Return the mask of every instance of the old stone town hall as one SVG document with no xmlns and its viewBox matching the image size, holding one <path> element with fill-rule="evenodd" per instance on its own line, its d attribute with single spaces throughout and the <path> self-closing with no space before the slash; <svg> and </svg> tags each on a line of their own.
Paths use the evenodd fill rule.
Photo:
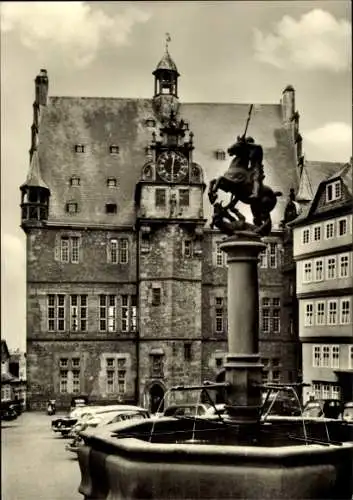
<svg viewBox="0 0 353 500">
<path fill-rule="evenodd" d="M 156 403 L 171 386 L 220 379 L 227 346 L 227 264 L 218 244 L 224 236 L 209 227 L 211 208 L 206 195 L 207 184 L 226 170 L 230 161 L 226 150 L 244 130 L 250 104 L 228 103 L 182 103 L 179 99 L 179 73 L 167 49 L 151 78 L 152 98 L 113 98 L 57 97 L 48 95 L 48 76 L 45 69 L 36 77 L 29 174 L 21 189 L 22 227 L 27 237 L 27 337 L 28 397 L 32 409 L 41 407 L 48 398 L 56 398 L 58 406 L 67 406 L 73 394 L 87 394 L 92 401 L 113 400 L 139 403 L 156 410 Z M 290 189 L 298 190 L 303 159 L 294 88 L 287 86 L 279 103 L 255 105 L 249 132 L 264 149 L 264 166 L 267 184 L 283 193 L 273 214 L 273 232 L 266 238 L 267 250 L 260 258 L 260 350 L 264 366 L 264 381 L 296 381 L 299 375 L 300 362 L 295 309 L 295 293 L 291 241 L 283 225 L 283 219 L 294 216 L 287 206 Z"/>
</svg>

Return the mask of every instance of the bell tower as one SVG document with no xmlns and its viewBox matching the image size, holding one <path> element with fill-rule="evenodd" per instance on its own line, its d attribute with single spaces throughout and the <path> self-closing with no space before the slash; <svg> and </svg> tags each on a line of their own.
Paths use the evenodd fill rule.
<svg viewBox="0 0 353 500">
<path fill-rule="evenodd" d="M 174 62 L 170 55 L 168 45 L 171 40 L 170 35 L 166 33 L 166 41 L 165 52 L 162 58 L 153 72 L 154 78 L 154 89 L 153 106 L 155 112 L 162 122 L 169 118 L 171 111 L 177 114 L 179 109 L 178 90 L 178 78 L 180 75 Z"/>
</svg>

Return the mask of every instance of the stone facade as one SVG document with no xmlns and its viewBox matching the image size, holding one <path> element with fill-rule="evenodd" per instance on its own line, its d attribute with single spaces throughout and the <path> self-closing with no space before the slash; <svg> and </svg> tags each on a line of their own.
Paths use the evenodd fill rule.
<svg viewBox="0 0 353 500">
<path fill-rule="evenodd" d="M 131 99 L 69 98 L 48 96 L 48 82 L 46 73 L 36 80 L 36 100 L 34 104 L 34 134 L 32 138 L 29 175 L 21 187 L 22 226 L 27 236 L 27 351 L 29 400 L 32 408 L 43 405 L 48 398 L 56 398 L 58 407 L 68 406 L 72 395 L 81 393 L 96 401 L 121 400 L 139 403 L 156 410 L 162 397 L 174 385 L 198 383 L 222 378 L 222 368 L 227 347 L 227 262 L 218 245 L 224 236 L 208 227 L 211 209 L 205 193 L 206 183 L 227 169 L 225 151 L 244 126 L 248 111 L 248 104 L 179 103 L 176 90 L 178 74 L 174 68 L 160 68 L 155 72 L 156 88 L 174 82 L 166 94 L 156 94 L 153 99 Z M 266 183 L 285 193 L 298 187 L 297 147 L 298 120 L 295 116 L 294 90 L 288 87 L 280 104 L 256 105 L 252 125 L 252 134 L 264 148 Z M 281 312 L 272 314 L 265 329 L 261 332 L 262 312 L 260 307 L 260 350 L 283 382 L 296 377 L 297 364 L 294 347 L 289 348 L 288 314 L 283 313 L 282 232 L 280 225 L 287 202 L 282 196 L 273 214 L 274 230 L 268 240 L 267 265 L 260 265 L 260 299 L 268 297 Z M 183 153 L 187 167 L 184 174 L 170 182 L 157 172 L 160 151 Z M 165 124 L 171 110 L 176 110 L 183 123 L 176 139 Z M 174 78 L 164 79 L 167 70 Z M 160 131 L 163 139 L 155 139 Z"/>
</svg>

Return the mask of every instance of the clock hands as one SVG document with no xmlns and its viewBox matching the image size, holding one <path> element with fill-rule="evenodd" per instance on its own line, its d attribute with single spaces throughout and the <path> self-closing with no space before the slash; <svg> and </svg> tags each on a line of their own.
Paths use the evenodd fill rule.
<svg viewBox="0 0 353 500">
<path fill-rule="evenodd" d="M 174 178 L 174 170 L 175 156 L 175 152 L 172 153 L 172 158 L 171 173 L 171 179 L 173 182 Z"/>
</svg>

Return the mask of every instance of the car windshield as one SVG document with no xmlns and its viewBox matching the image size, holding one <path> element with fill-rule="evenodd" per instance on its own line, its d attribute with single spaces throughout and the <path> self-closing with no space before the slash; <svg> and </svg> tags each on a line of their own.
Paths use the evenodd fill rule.
<svg viewBox="0 0 353 500">
<path fill-rule="evenodd" d="M 351 421 L 353 418 L 353 406 L 349 406 L 351 407 L 346 407 L 343 412 L 343 418 L 349 418 Z"/>
</svg>

